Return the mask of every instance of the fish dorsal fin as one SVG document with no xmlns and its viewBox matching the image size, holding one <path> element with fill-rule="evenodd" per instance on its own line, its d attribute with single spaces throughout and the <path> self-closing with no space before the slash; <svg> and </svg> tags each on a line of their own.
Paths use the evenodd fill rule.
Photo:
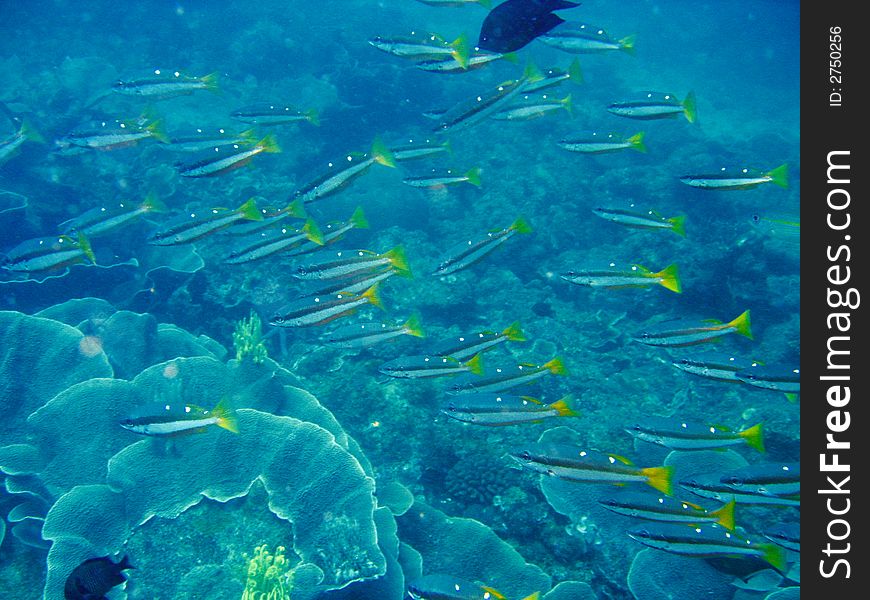
<svg viewBox="0 0 870 600">
<path fill-rule="evenodd" d="M 539 400 L 533 397 L 529 396 L 521 396 L 520 398 L 525 401 L 538 405 L 542 405 L 543 403 Z"/>
</svg>

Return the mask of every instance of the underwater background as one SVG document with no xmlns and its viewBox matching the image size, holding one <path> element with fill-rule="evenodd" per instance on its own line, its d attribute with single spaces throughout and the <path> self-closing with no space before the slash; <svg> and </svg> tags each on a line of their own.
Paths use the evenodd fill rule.
<svg viewBox="0 0 870 600">
<path fill-rule="evenodd" d="M 128 556 L 134 567 L 109 599 L 260 598 L 398 600 L 416 578 L 435 573 L 490 586 L 508 598 L 660 600 L 798 598 L 799 554 L 789 549 L 787 565 L 774 569 L 758 556 L 703 557 L 646 547 L 625 534 L 639 521 L 603 508 L 601 500 L 627 490 L 657 492 L 642 482 L 578 483 L 525 470 L 509 455 L 528 443 L 558 442 L 629 459 L 639 467 L 673 466 L 673 494 L 707 511 L 722 505 L 677 485 L 699 473 L 725 473 L 751 465 L 797 463 L 799 452 L 799 403 L 779 390 L 692 375 L 671 363 L 711 352 L 788 370 L 799 365 L 799 41 L 799 3 L 763 0 L 724 2 L 590 0 L 560 14 L 567 20 L 596 24 L 617 40 L 633 34 L 632 49 L 574 55 L 536 41 L 481 68 L 458 73 L 426 72 L 407 59 L 378 51 L 368 41 L 433 31 L 449 42 L 465 34 L 473 47 L 488 9 L 480 5 L 434 6 L 417 0 L 64 2 L 0 0 L 0 254 L 0 371 L 0 597 L 60 599 L 70 572 L 88 558 Z M 496 427 L 460 422 L 443 413 L 450 385 L 480 376 L 390 378 L 383 364 L 426 354 L 460 336 L 504 331 L 515 322 L 523 333 L 479 355 L 485 376 L 520 366 L 546 375 L 511 391 L 548 404 L 570 397 L 573 414 Z M 372 166 L 339 191 L 305 205 L 306 218 L 323 230 L 362 209 L 366 223 L 314 252 L 229 265 L 227 255 L 244 244 L 239 208 L 250 198 L 267 213 L 287 206 L 310 182 L 382 144 L 394 149 L 412 140 L 440 148 L 427 158 Z M 311 286 L 293 274 L 353 249 L 383 255 L 400 246 L 409 270 L 376 286 L 384 310 L 369 306 L 315 327 L 277 327 L 269 320 Z M 572 107 L 518 122 L 488 119 L 443 133 L 422 113 L 444 111 L 524 76 L 527 65 L 566 70 L 577 57 L 583 74 L 546 91 Z M 625 429 L 654 415 L 743 430 L 763 422 L 765 452 L 741 445 L 729 449 L 680 451 L 635 439 Z M 71 229 L 63 244 L 94 251 L 48 268 L 17 268 L 32 240 L 60 238 L 67 222 L 102 206 L 139 206 L 150 197 L 161 210 L 141 210 L 122 226 L 84 239 Z M 144 436 L 119 425 L 139 408 L 159 403 L 212 407 L 229 404 L 238 432 L 208 425 L 188 436 Z M 186 177 L 183 171 L 213 151 L 179 152 L 170 142 L 179 135 L 222 130 L 237 133 L 253 129 L 239 148 L 260 148 L 248 165 L 209 177 Z M 637 343 L 637 333 L 671 319 L 728 323 L 750 309 L 752 336 L 726 335 L 700 345 L 666 348 Z M 568 272 L 642 265 L 654 272 L 678 264 L 681 294 L 654 283 L 622 288 L 577 286 L 560 277 Z M 631 120 L 606 110 L 647 90 L 696 99 L 697 118 Z M 789 184 L 723 191 L 686 186 L 680 177 L 747 167 L 763 174 L 787 163 Z M 737 501 L 736 526 L 755 543 L 767 544 L 763 532 L 800 521 L 797 506 Z M 404 335 L 362 348 L 336 348 L 329 335 L 350 322 L 401 325 L 417 314 L 424 337 Z M 116 82 L 146 80 L 158 70 L 198 80 L 215 73 L 216 88 L 162 96 L 118 93 Z M 148 238 L 190 215 L 216 209 L 234 222 L 190 243 L 156 246 Z M 568 153 L 557 142 L 588 131 L 643 135 L 646 152 Z M 432 273 L 464 240 L 509 231 L 509 240 L 479 261 L 449 276 Z M 608 222 L 592 212 L 603 207 L 685 219 L 685 234 Z M 264 103 L 293 106 L 301 117 L 279 125 L 240 122 L 232 112 Z M 479 173 L 480 182 L 412 187 L 402 180 L 446 171 Z M 142 133 L 141 140 L 99 148 L 79 142 L 85 135 L 119 128 Z M 280 223 L 300 228 L 308 221 L 292 217 Z M 270 136 L 281 150 L 254 145 Z"/>
</svg>

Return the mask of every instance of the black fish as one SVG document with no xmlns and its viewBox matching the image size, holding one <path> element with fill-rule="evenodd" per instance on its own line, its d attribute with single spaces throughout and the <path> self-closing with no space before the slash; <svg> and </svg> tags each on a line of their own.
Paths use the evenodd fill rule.
<svg viewBox="0 0 870 600">
<path fill-rule="evenodd" d="M 566 0 L 507 0 L 493 9 L 487 16 L 482 25 L 477 48 L 503 54 L 520 49 L 539 36 L 549 31 L 565 21 L 551 11 L 576 7 L 580 4 Z"/>
<path fill-rule="evenodd" d="M 121 571 L 135 568 L 130 563 L 126 554 L 119 563 L 114 563 L 108 556 L 86 560 L 76 567 L 67 578 L 64 589 L 64 599 L 69 600 L 104 600 L 105 596 L 112 588 L 125 582 L 126 578 Z"/>
</svg>

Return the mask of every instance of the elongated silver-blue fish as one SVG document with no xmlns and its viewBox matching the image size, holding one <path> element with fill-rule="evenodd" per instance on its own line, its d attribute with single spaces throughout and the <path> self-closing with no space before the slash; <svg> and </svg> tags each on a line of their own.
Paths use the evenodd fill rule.
<svg viewBox="0 0 870 600">
<path fill-rule="evenodd" d="M 500 110 L 510 103 L 522 91 L 529 78 L 524 78 L 504 82 L 492 90 L 462 102 L 449 109 L 441 116 L 438 125 L 432 130 L 436 132 L 445 132 L 469 127 L 482 121 Z"/>
<path fill-rule="evenodd" d="M 723 167 L 718 173 L 695 175 L 687 175 L 680 178 L 681 182 L 692 187 L 709 190 L 739 190 L 750 189 L 766 183 L 772 183 L 784 188 L 788 187 L 788 169 L 787 164 L 783 164 L 769 171 L 761 171 L 754 169 L 745 168 L 734 170 Z"/>
<path fill-rule="evenodd" d="M 442 404 L 441 412 L 452 419 L 473 424 L 487 426 L 503 426 L 528 423 L 539 423 L 546 419 L 557 417 L 576 417 L 580 414 L 572 408 L 573 396 L 569 395 L 549 404 L 532 397 L 492 393 L 484 394 L 468 394 L 452 397 Z"/>
<path fill-rule="evenodd" d="M 644 92 L 639 99 L 613 103 L 606 110 L 616 115 L 634 119 L 647 120 L 667 118 L 675 118 L 682 115 L 692 124 L 697 120 L 697 113 L 695 97 L 693 92 L 689 92 L 682 102 L 674 94 L 658 92 Z"/>
<path fill-rule="evenodd" d="M 180 176 L 193 178 L 200 177 L 213 177 L 245 166 L 257 155 L 263 153 L 277 153 L 281 151 L 274 136 L 269 134 L 252 146 L 232 145 L 225 151 L 220 147 L 216 147 L 214 155 L 195 163 L 178 166 Z"/>
<path fill-rule="evenodd" d="M 312 219 L 308 219 L 304 225 L 298 229 L 284 227 L 256 234 L 256 240 L 248 242 L 230 253 L 223 261 L 227 264 L 244 264 L 263 259 L 276 254 L 289 251 L 307 241 L 323 246 L 323 238 L 318 226 Z"/>
<path fill-rule="evenodd" d="M 741 431 L 734 431 L 723 426 L 671 417 L 646 417 L 626 428 L 627 432 L 639 440 L 663 446 L 675 450 L 693 450 L 716 449 L 745 444 L 760 452 L 764 452 L 763 429 L 761 422 Z"/>
<path fill-rule="evenodd" d="M 726 502 L 733 498 L 739 503 L 800 506 L 800 463 L 761 463 L 722 473 L 701 474 L 679 481 L 682 487 L 700 496 Z"/>
<path fill-rule="evenodd" d="M 90 238 L 99 235 L 107 233 L 132 221 L 142 215 L 166 211 L 166 205 L 151 193 L 140 203 L 125 201 L 112 205 L 100 206 L 89 210 L 79 216 L 61 223 L 58 228 L 64 233 L 71 234 L 80 232 Z"/>
<path fill-rule="evenodd" d="M 541 42 L 565 52 L 578 54 L 589 53 L 601 53 L 619 50 L 630 54 L 634 54 L 635 35 L 631 35 L 618 39 L 611 37 L 603 28 L 581 22 L 566 22 L 557 26 L 548 32 L 538 37 Z"/>
<path fill-rule="evenodd" d="M 166 246 L 191 243 L 222 229 L 242 219 L 262 220 L 262 214 L 258 209 L 253 198 L 251 198 L 235 210 L 219 209 L 213 209 L 200 212 L 194 212 L 177 219 L 156 231 L 146 241 L 151 245 Z"/>
<path fill-rule="evenodd" d="M 500 230 L 488 232 L 484 235 L 475 238 L 471 238 L 455 246 L 440 263 L 432 275 L 442 276 L 451 274 L 468 267 L 481 260 L 517 233 L 529 233 L 533 230 L 523 218 L 518 218 L 513 224 L 506 228 Z"/>
<path fill-rule="evenodd" d="M 427 355 L 416 355 L 404 357 L 387 362 L 379 367 L 380 372 L 386 375 L 397 378 L 414 379 L 437 377 L 468 372 L 476 374 L 482 373 L 482 365 L 480 355 L 463 362 L 447 356 Z"/>
<path fill-rule="evenodd" d="M 750 327 L 749 309 L 728 323 L 722 323 L 715 320 L 695 322 L 697 321 L 665 322 L 641 331 L 633 337 L 634 341 L 653 346 L 673 347 L 691 345 L 706 342 L 734 332 L 752 340 L 752 335 Z"/>
<path fill-rule="evenodd" d="M 322 342 L 330 346 L 351 349 L 365 348 L 405 335 L 417 337 L 424 337 L 419 315 L 415 313 L 405 323 L 394 325 L 378 322 L 366 322 L 349 324 L 338 328 L 321 337 Z"/>
<path fill-rule="evenodd" d="M 218 91 L 218 73 L 213 73 L 199 77 L 185 75 L 178 71 L 164 71 L 157 69 L 151 76 L 127 81 L 119 80 L 112 87 L 113 91 L 121 94 L 147 97 L 152 99 L 166 98 L 189 94 L 199 90 Z"/>
<path fill-rule="evenodd" d="M 647 149 L 644 143 L 645 132 L 639 132 L 630 136 L 612 132 L 605 133 L 593 132 L 579 134 L 563 139 L 558 142 L 559 147 L 571 152 L 590 154 L 599 154 L 615 152 L 630 149 L 645 153 Z"/>
<path fill-rule="evenodd" d="M 310 203 L 336 193 L 350 185 L 357 178 L 363 174 L 376 163 L 395 168 L 395 161 L 389 149 L 377 138 L 368 154 L 351 153 L 347 155 L 343 160 L 329 163 L 327 172 L 302 187 L 295 192 L 295 198 L 300 199 L 305 203 Z"/>
<path fill-rule="evenodd" d="M 652 230 L 669 230 L 681 236 L 685 237 L 685 215 L 667 218 L 652 210 L 644 212 L 624 209 L 599 207 L 591 209 L 593 213 L 607 221 L 628 227 Z"/>
<path fill-rule="evenodd" d="M 497 392 L 503 392 L 544 377 L 549 374 L 558 375 L 567 375 L 568 371 L 560 357 L 556 357 L 541 365 L 522 364 L 509 368 L 497 368 L 493 372 L 482 377 L 470 378 L 455 382 L 447 390 L 447 394 L 459 394 Z"/>
<path fill-rule="evenodd" d="M 352 313 L 361 307 L 367 304 L 383 308 L 378 292 L 377 283 L 361 294 L 341 292 L 325 296 L 316 296 L 301 298 L 284 307 L 273 316 L 269 321 L 271 325 L 282 327 L 295 327 L 320 325 Z"/>
<path fill-rule="evenodd" d="M 598 500 L 602 506 L 616 513 L 631 517 L 655 521 L 690 524 L 716 523 L 732 531 L 735 527 L 734 515 L 735 501 L 731 501 L 714 510 L 708 510 L 696 504 L 667 496 L 633 492 L 622 492 Z"/>
<path fill-rule="evenodd" d="M 436 346 L 432 353 L 443 356 L 450 356 L 459 360 L 464 360 L 500 344 L 510 341 L 517 342 L 527 341 L 519 322 L 514 322 L 502 331 L 485 331 L 457 336 Z"/>
<path fill-rule="evenodd" d="M 97 263 L 87 237 L 80 232 L 76 239 L 67 235 L 52 236 L 25 240 L 4 254 L 0 263 L 0 267 L 11 272 L 23 274 L 34 274 L 63 269 L 70 265 L 80 263 L 86 260 L 92 263 Z"/>
<path fill-rule="evenodd" d="M 223 401 L 210 410 L 189 404 L 157 402 L 145 405 L 134 410 L 130 415 L 120 422 L 121 427 L 139 434 L 153 436 L 170 436 L 205 431 L 213 425 L 235 433 L 239 433 L 238 426 L 234 412 Z"/>
<path fill-rule="evenodd" d="M 650 523 L 630 529 L 627 533 L 632 539 L 651 547 L 677 554 L 704 557 L 754 557 L 762 559 L 781 571 L 786 570 L 786 558 L 784 550 L 775 544 L 753 542 L 730 531 L 726 528 L 715 524 L 701 524 L 689 526 L 680 524 L 660 523 Z"/>
<path fill-rule="evenodd" d="M 319 118 L 318 113 L 315 109 L 301 110 L 295 107 L 281 103 L 261 102 L 234 110 L 230 115 L 234 119 L 246 123 L 266 126 L 286 124 L 305 121 L 315 125 L 319 125 Z"/>
</svg>

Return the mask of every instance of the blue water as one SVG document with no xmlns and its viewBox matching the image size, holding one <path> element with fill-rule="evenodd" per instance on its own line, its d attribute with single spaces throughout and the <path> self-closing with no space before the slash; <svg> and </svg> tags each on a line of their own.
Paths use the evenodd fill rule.
<svg viewBox="0 0 870 600">
<path fill-rule="evenodd" d="M 67 574 L 86 557 L 128 555 L 136 568 L 110 598 L 240 598 L 251 553 L 262 544 L 287 546 L 288 565 L 296 567 L 291 598 L 397 599 L 406 596 L 406 582 L 433 572 L 492 586 L 512 600 L 540 590 L 542 598 L 659 599 L 731 598 L 730 580 L 766 567 L 762 560 L 696 558 L 648 550 L 624 533 L 639 522 L 601 509 L 597 500 L 622 488 L 600 484 L 559 485 L 516 467 L 507 453 L 542 437 L 627 457 L 642 467 L 693 463 L 693 473 L 799 460 L 799 406 L 779 392 L 695 377 L 672 367 L 671 360 L 710 349 L 790 370 L 799 364 L 799 259 L 796 226 L 800 198 L 798 2 L 589 1 L 561 16 L 603 27 L 616 39 L 636 33 L 635 51 L 579 55 L 584 81 L 548 89 L 553 98 L 571 95 L 573 114 L 561 110 L 527 122 L 484 121 L 459 131 L 433 135 L 425 111 L 444 110 L 521 76 L 526 64 L 567 69 L 574 56 L 536 42 L 478 70 L 455 74 L 428 73 L 370 46 L 368 39 L 434 31 L 450 42 L 465 32 L 473 43 L 487 11 L 482 6 L 433 7 L 414 0 L 303 2 L 3 2 L 0 29 L 0 146 L 14 139 L 24 122 L 41 135 L 0 160 L 0 251 L 9 257 L 22 241 L 60 236 L 62 223 L 99 206 L 138 205 L 150 193 L 168 207 L 90 240 L 96 260 L 36 273 L 0 269 L 2 323 L 0 466 L 6 485 L 0 489 L 0 597 L 60 599 Z M 238 207 L 253 196 L 260 207 L 284 207 L 297 191 L 352 154 L 369 152 L 376 137 L 388 145 L 448 138 L 452 152 L 387 168 L 377 163 L 343 190 L 305 206 L 320 228 L 362 207 L 370 225 L 315 253 L 230 266 L 222 261 L 239 240 L 232 227 L 188 244 L 157 250 L 146 238 L 183 214 Z M 503 329 L 518 321 L 528 341 L 503 343 L 481 356 L 487 371 L 562 359 L 568 371 L 518 389 L 547 404 L 572 393 L 581 416 L 493 428 L 457 423 L 439 412 L 450 378 L 390 379 L 377 370 L 385 361 L 422 354 L 449 337 Z M 230 119 L 232 110 L 261 101 L 317 112 L 320 121 L 254 127 L 257 139 L 273 133 L 282 152 L 257 154 L 249 165 L 212 178 L 182 178 L 177 167 L 210 155 L 176 152 L 153 138 L 110 150 L 64 148 L 65 136 L 104 123 L 158 122 L 170 137 L 222 128 L 237 133 L 253 126 Z M 414 278 L 393 277 L 379 286 L 385 310 L 368 306 L 323 326 L 278 329 L 267 322 L 305 287 L 292 273 L 341 249 L 382 253 L 401 244 Z M 766 454 L 741 446 L 719 456 L 669 457 L 667 449 L 634 441 L 623 429 L 647 414 L 742 428 L 764 422 Z M 156 401 L 213 407 L 224 397 L 239 412 L 239 434 L 214 427 L 170 440 L 140 436 L 117 426 L 134 408 Z M 668 350 L 631 341 L 648 324 L 673 319 L 730 321 L 750 309 L 753 339 L 729 334 L 717 342 Z M 568 271 L 642 265 L 655 271 L 678 263 L 683 293 L 662 288 L 593 289 L 571 285 L 558 276 Z M 401 323 L 417 312 L 426 337 L 405 336 L 358 352 L 324 345 L 322 334 L 351 321 Z M 197 77 L 216 73 L 219 90 L 153 99 L 113 93 L 113 83 L 147 78 L 157 69 Z M 640 121 L 614 116 L 605 108 L 647 90 L 697 98 L 697 117 Z M 522 216 L 532 228 L 456 275 L 438 279 L 430 273 L 458 243 L 509 227 Z M 788 187 L 768 183 L 736 192 L 701 190 L 682 184 L 679 177 L 745 167 L 764 172 L 788 164 Z M 563 151 L 557 141 L 587 131 L 643 133 L 648 151 L 587 155 Z M 591 213 L 598 206 L 686 216 L 686 236 L 610 224 Z M 800 521 L 797 508 L 738 505 L 737 522 L 754 541 L 774 525 Z M 268 362 L 236 361 L 233 328 L 252 313 L 261 317 Z M 401 179 L 448 168 L 461 173 L 479 166 L 482 183 L 418 190 Z M 679 489 L 677 496 L 712 509 L 719 506 Z M 676 576 L 697 570 L 696 582 Z"/>
</svg>

